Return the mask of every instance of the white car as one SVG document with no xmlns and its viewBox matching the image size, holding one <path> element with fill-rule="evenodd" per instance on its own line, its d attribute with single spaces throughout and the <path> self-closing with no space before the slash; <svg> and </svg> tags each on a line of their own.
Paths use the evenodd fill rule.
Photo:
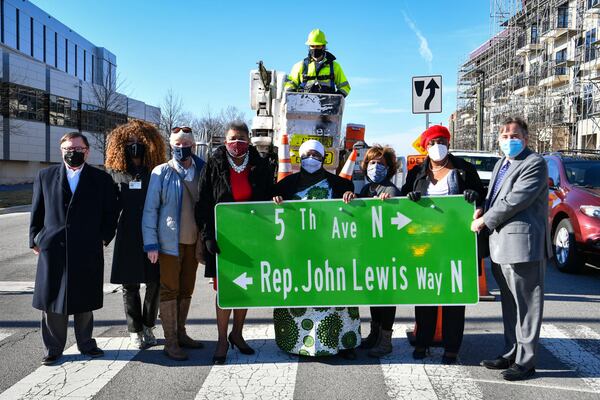
<svg viewBox="0 0 600 400">
<path fill-rule="evenodd" d="M 469 162 L 474 165 L 482 182 L 487 191 L 493 169 L 497 161 L 501 158 L 498 154 L 489 152 L 451 150 L 450 152 L 455 156 L 459 157 Z"/>
</svg>

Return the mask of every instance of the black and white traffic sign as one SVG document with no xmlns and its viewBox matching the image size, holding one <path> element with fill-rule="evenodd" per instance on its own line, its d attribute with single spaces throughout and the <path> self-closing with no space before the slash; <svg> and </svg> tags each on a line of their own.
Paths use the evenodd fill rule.
<svg viewBox="0 0 600 400">
<path fill-rule="evenodd" d="M 436 75 L 434 76 L 418 76 L 412 78 L 412 109 L 413 114 L 442 113 L 442 75 Z"/>
</svg>

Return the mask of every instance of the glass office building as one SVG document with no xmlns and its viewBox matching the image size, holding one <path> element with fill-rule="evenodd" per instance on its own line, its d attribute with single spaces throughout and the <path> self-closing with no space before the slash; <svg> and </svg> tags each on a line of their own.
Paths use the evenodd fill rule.
<svg viewBox="0 0 600 400">
<path fill-rule="evenodd" d="M 27 0 L 0 0 L 0 130 L 0 184 L 30 182 L 38 169 L 48 164 L 62 161 L 57 143 L 63 134 L 75 130 L 82 132 L 94 143 L 90 157 L 92 163 L 101 164 L 103 160 L 101 140 L 104 132 L 131 119 L 141 119 L 157 123 L 160 117 L 159 109 L 116 92 L 116 56 L 105 48 L 96 46 Z"/>
</svg>

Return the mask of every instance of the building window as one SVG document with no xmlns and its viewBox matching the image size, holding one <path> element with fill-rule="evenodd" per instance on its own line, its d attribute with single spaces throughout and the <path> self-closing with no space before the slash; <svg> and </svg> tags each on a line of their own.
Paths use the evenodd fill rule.
<svg viewBox="0 0 600 400">
<path fill-rule="evenodd" d="M 599 6 L 600 4 L 600 0 L 588 0 L 587 3 L 587 7 L 588 9 L 594 7 Z"/>
<path fill-rule="evenodd" d="M 31 57 L 34 57 L 34 21 L 32 17 L 30 17 L 30 53 Z"/>
<path fill-rule="evenodd" d="M 47 61 L 47 34 L 46 27 L 47 26 L 43 25 L 43 62 L 46 63 Z"/>
<path fill-rule="evenodd" d="M 563 5 L 558 7 L 558 11 L 557 28 L 568 28 L 568 17 L 569 15 L 568 4 Z"/>
<path fill-rule="evenodd" d="M 585 33 L 585 60 L 586 62 L 594 60 L 596 57 L 596 49 L 594 45 L 593 45 L 596 40 L 596 28 L 595 28 Z"/>
<path fill-rule="evenodd" d="M 9 84 L 7 88 L 7 96 L 2 96 L 8 100 L 3 113 L 4 115 L 8 114 L 8 117 L 35 121 L 44 122 L 47 108 L 46 96 L 44 91 L 13 84 Z"/>
<path fill-rule="evenodd" d="M 17 10 L 12 4 L 3 2 L 4 5 L 3 22 L 4 43 L 10 47 L 17 49 L 17 25 L 16 14 Z"/>
<path fill-rule="evenodd" d="M 566 48 L 557 52 L 556 51 L 555 58 L 556 64 L 555 71 L 555 75 L 567 75 L 567 67 L 566 63 L 567 59 L 567 50 Z"/>
<path fill-rule="evenodd" d="M 81 128 L 83 131 L 98 132 L 102 132 L 102 116 L 99 107 L 89 104 L 82 104 L 81 119 Z"/>
<path fill-rule="evenodd" d="M 74 50 L 74 74 L 77 78 L 78 74 L 78 47 L 79 46 L 75 45 Z"/>
<path fill-rule="evenodd" d="M 58 35 L 56 31 L 54 34 L 54 67 L 57 68 L 58 68 Z"/>
<path fill-rule="evenodd" d="M 87 79 L 87 51 L 85 50 L 83 50 L 83 80 L 86 81 Z"/>
<path fill-rule="evenodd" d="M 16 49 L 19 50 L 20 50 L 20 10 L 18 9 L 16 9 Z"/>
<path fill-rule="evenodd" d="M 539 42 L 538 35 L 538 29 L 537 24 L 532 24 L 531 27 L 531 44 L 536 44 Z"/>
<path fill-rule="evenodd" d="M 75 128 L 79 128 L 79 124 L 80 120 L 79 115 L 79 103 L 77 100 L 65 98 L 53 95 L 50 95 L 49 100 L 50 111 L 49 114 L 50 124 L 60 126 Z"/>
</svg>

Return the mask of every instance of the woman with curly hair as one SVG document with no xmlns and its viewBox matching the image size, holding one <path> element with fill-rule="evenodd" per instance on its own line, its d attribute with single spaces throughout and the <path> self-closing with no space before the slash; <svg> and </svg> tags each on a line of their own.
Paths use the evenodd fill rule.
<svg viewBox="0 0 600 400">
<path fill-rule="evenodd" d="M 134 120 L 114 129 L 109 135 L 105 165 L 118 189 L 119 207 L 119 218 L 114 249 L 111 279 L 111 283 L 122 284 L 124 307 L 132 345 L 138 348 L 155 345 L 156 339 L 153 333 L 159 305 L 159 266 L 151 264 L 144 251 L 141 226 L 142 216 L 151 170 L 156 166 L 165 162 L 165 143 L 158 131 L 152 124 L 139 120 Z M 147 284 L 143 306 L 140 295 L 140 283 Z"/>
</svg>

